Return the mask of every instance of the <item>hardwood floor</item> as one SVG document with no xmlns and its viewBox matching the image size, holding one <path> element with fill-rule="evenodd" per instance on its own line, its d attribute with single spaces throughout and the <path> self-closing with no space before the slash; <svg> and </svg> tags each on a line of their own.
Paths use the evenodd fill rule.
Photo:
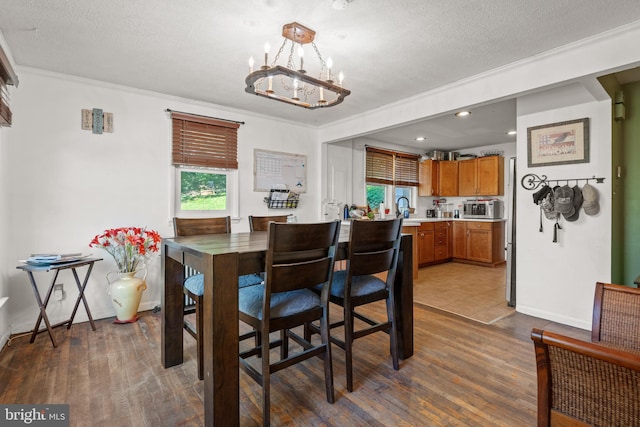
<svg viewBox="0 0 640 427">
<path fill-rule="evenodd" d="M 505 298 L 506 266 L 502 265 L 494 268 L 454 262 L 449 262 L 419 269 L 418 279 L 414 281 L 414 302 L 452 313 L 487 324 L 492 323 L 514 313 L 515 309 L 508 306 Z"/>
<path fill-rule="evenodd" d="M 358 340 L 355 345 L 354 368 L 354 393 L 346 392 L 344 372 L 344 353 L 334 345 L 333 352 L 336 401 L 332 406 L 325 399 L 322 363 L 314 358 L 272 376 L 271 401 L 271 425 L 304 426 L 534 426 L 536 418 L 536 377 L 533 345 L 529 337 L 532 326 L 547 328 L 588 339 L 588 332 L 558 325 L 517 313 L 489 326 L 416 304 L 415 309 L 415 355 L 401 363 L 400 370 L 395 372 L 391 365 L 388 336 L 378 333 Z M 69 403 L 71 426 L 197 426 L 203 423 L 203 382 L 197 379 L 195 341 L 185 334 L 185 364 L 164 370 L 160 361 L 160 313 L 142 312 L 137 324 L 114 325 L 111 318 L 97 321 L 97 332 L 92 332 L 88 323 L 74 324 L 71 329 L 57 328 L 55 333 L 60 345 L 55 350 L 45 334 L 40 334 L 32 345 L 27 337 L 18 338 L 0 352 L 0 402 L 4 404 L 19 403 L 40 404 Z M 241 372 L 241 426 L 261 426 L 261 388 L 250 378 Z M 383 316 L 384 305 L 377 305 L 366 313 L 375 316 Z M 338 308 L 332 306 L 332 316 L 338 315 Z"/>
</svg>

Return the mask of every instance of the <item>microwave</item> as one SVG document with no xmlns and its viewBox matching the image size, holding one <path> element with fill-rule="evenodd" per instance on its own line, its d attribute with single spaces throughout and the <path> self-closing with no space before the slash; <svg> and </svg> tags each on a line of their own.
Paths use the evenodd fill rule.
<svg viewBox="0 0 640 427">
<path fill-rule="evenodd" d="M 504 209 L 502 200 L 468 200 L 463 202 L 463 218 L 484 219 L 499 219 L 503 218 Z"/>
</svg>

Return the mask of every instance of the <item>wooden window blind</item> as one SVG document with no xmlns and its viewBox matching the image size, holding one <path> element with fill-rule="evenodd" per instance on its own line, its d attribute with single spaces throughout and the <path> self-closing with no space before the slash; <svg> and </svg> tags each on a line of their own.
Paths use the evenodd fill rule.
<svg viewBox="0 0 640 427">
<path fill-rule="evenodd" d="M 419 167 L 418 163 L 420 156 L 418 155 L 403 153 L 371 147 L 366 147 L 366 182 L 371 183 L 406 186 L 418 186 L 419 182 Z"/>
<path fill-rule="evenodd" d="M 419 186 L 419 167 L 418 162 L 420 157 L 418 156 L 402 153 L 395 153 L 395 170 L 394 177 L 395 185 L 406 186 Z"/>
<path fill-rule="evenodd" d="M 3 49 L 0 46 L 0 126 L 10 126 L 12 122 L 12 113 L 10 107 L 9 93 L 6 85 L 13 85 L 17 87 L 18 83 L 17 77 Z"/>
<path fill-rule="evenodd" d="M 231 122 L 203 116 L 171 111 L 172 127 L 172 161 L 174 165 L 208 167 L 230 169 L 238 169 L 237 152 L 237 130 L 241 124 L 235 122 Z"/>
<path fill-rule="evenodd" d="M 376 148 L 368 147 L 366 149 L 366 183 L 388 184 L 393 185 L 393 154 L 387 151 L 375 149 Z"/>
</svg>

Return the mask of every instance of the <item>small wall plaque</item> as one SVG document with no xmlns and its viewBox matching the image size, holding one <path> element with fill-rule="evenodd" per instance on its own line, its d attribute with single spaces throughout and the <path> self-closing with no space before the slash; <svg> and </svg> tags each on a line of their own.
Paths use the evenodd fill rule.
<svg viewBox="0 0 640 427">
<path fill-rule="evenodd" d="M 103 116 L 103 128 L 104 132 L 112 133 L 113 131 L 113 113 L 104 113 Z"/>
<path fill-rule="evenodd" d="M 95 134 L 102 134 L 103 132 L 103 110 L 101 109 L 94 108 L 93 111 L 93 127 L 92 132 Z"/>
<path fill-rule="evenodd" d="M 86 109 L 82 109 L 82 111 L 81 126 L 82 130 L 90 130 L 92 129 L 93 121 L 93 117 L 92 110 Z"/>
</svg>

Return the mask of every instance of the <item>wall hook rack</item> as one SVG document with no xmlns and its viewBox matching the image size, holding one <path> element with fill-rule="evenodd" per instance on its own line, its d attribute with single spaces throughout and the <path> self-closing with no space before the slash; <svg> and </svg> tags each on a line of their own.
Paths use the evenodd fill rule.
<svg viewBox="0 0 640 427">
<path fill-rule="evenodd" d="M 547 185 L 551 183 L 559 184 L 565 182 L 568 186 L 570 182 L 575 181 L 577 186 L 579 181 L 586 181 L 587 183 L 591 180 L 595 180 L 596 183 L 603 183 L 605 179 L 604 177 L 598 177 L 600 178 L 594 176 L 590 178 L 576 178 L 554 179 L 548 179 L 546 175 L 527 174 L 522 177 L 521 183 L 522 187 L 528 190 L 535 190 L 542 185 Z"/>
</svg>

